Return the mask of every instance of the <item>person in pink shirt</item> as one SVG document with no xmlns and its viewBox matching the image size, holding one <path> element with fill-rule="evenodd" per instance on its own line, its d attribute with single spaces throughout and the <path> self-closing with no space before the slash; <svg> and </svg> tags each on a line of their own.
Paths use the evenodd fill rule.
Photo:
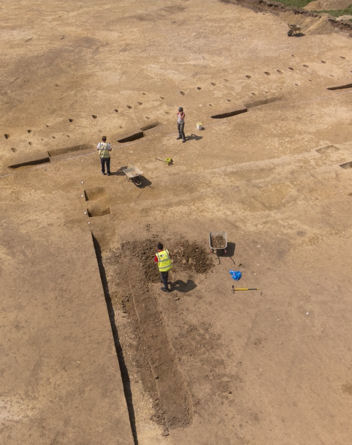
<svg viewBox="0 0 352 445">
<path fill-rule="evenodd" d="M 177 139 L 182 139 L 183 144 L 185 141 L 186 143 L 186 138 L 184 132 L 185 118 L 185 114 L 182 106 L 178 108 L 177 119 L 177 123 L 179 135 Z"/>
</svg>

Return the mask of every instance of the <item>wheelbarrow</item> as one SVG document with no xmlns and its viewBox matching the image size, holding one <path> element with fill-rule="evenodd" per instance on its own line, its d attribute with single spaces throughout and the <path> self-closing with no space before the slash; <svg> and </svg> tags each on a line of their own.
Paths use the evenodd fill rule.
<svg viewBox="0 0 352 445">
<path fill-rule="evenodd" d="M 137 186 L 141 186 L 142 184 L 142 177 L 143 173 L 141 170 L 134 166 L 129 166 L 131 167 L 126 167 L 122 169 L 123 174 L 124 173 L 128 180 L 130 180 Z"/>
<path fill-rule="evenodd" d="M 225 232 L 210 232 L 209 235 L 209 246 L 212 253 L 216 253 L 217 255 L 218 256 L 227 254 L 227 233 Z"/>
<path fill-rule="evenodd" d="M 289 24 L 289 30 L 287 34 L 290 38 L 292 36 L 296 36 L 298 37 L 303 35 L 301 31 L 301 27 L 295 24 Z"/>
</svg>

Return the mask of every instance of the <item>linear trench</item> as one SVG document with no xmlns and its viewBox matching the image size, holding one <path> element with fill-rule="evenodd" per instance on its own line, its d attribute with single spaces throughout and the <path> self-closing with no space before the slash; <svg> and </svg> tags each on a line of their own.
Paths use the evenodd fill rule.
<svg viewBox="0 0 352 445">
<path fill-rule="evenodd" d="M 99 243 L 92 233 L 92 238 L 100 274 L 103 289 L 113 336 L 116 353 L 121 374 L 125 398 L 126 402 L 134 445 L 138 445 L 138 439 L 135 420 L 135 415 L 129 375 L 127 367 L 125 363 L 123 352 L 119 338 L 117 327 L 115 321 L 115 314 L 111 300 L 109 289 L 104 266 L 102 260 L 101 249 Z"/>
</svg>

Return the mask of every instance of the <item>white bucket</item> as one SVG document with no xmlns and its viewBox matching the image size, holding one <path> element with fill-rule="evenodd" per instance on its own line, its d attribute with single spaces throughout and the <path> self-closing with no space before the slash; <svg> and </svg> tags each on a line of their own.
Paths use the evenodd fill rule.
<svg viewBox="0 0 352 445">
<path fill-rule="evenodd" d="M 204 127 L 203 127 L 202 123 L 198 122 L 196 125 L 197 130 L 203 130 Z"/>
</svg>

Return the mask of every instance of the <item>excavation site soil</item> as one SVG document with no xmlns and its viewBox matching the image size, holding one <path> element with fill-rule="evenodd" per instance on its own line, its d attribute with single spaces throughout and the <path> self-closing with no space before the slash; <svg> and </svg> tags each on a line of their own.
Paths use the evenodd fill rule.
<svg viewBox="0 0 352 445">
<path fill-rule="evenodd" d="M 147 239 L 139 241 L 134 240 L 125 242 L 118 249 L 108 251 L 103 261 L 109 284 L 114 290 L 112 294 L 112 302 L 117 311 L 121 310 L 127 314 L 136 336 L 136 344 L 132 352 L 132 360 L 131 365 L 138 369 L 144 388 L 152 398 L 154 413 L 151 418 L 164 427 L 164 433 L 174 427 L 187 426 L 192 420 L 192 405 L 190 395 L 179 367 L 177 357 L 168 339 L 164 321 L 153 289 L 150 284 L 160 282 L 160 275 L 153 260 L 159 236 L 155 235 Z M 195 242 L 180 239 L 169 243 L 173 253 L 173 274 L 178 270 L 191 270 L 197 273 L 205 273 L 212 268 L 212 262 L 207 251 Z M 170 281 L 171 290 L 176 289 L 179 283 Z"/>
<path fill-rule="evenodd" d="M 114 445 L 345 445 L 352 442 L 351 406 L 352 314 L 351 307 L 352 221 L 352 76 L 351 28 L 348 19 L 333 18 L 313 8 L 313 3 L 334 11 L 349 6 L 342 2 L 312 2 L 299 11 L 277 2 L 217 0 L 87 0 L 70 3 L 54 1 L 3 0 L 0 9 L 0 223 L 1 347 L 2 353 L 0 409 L 2 424 L 0 443 Z M 166 292 L 155 256 L 159 242 L 168 250 L 172 263 Z M 105 135 L 111 147 L 110 162 L 100 159 L 97 147 Z M 184 109 L 185 143 L 181 133 L 179 107 Z"/>
</svg>

